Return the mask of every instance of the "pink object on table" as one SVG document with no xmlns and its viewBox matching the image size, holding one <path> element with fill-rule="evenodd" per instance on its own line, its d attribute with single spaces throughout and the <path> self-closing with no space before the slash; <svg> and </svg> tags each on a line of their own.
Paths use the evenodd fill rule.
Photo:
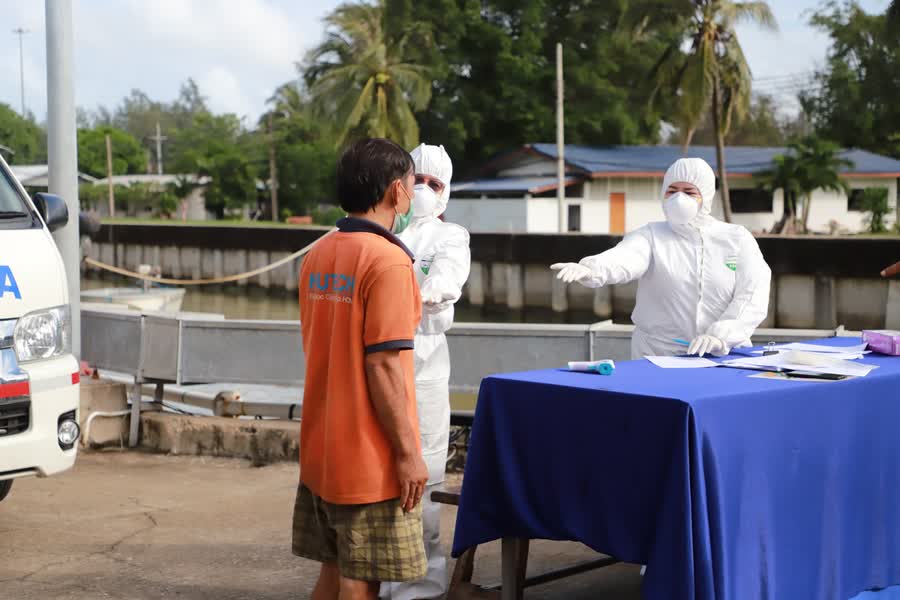
<svg viewBox="0 0 900 600">
<path fill-rule="evenodd" d="M 864 330 L 862 333 L 862 340 L 868 343 L 868 348 L 873 351 L 883 354 L 896 356 L 900 356 L 900 331 L 894 330 Z"/>
</svg>

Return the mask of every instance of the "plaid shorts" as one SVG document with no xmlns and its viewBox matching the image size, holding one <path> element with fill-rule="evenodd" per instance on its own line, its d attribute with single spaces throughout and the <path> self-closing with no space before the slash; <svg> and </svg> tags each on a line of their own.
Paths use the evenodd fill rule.
<svg viewBox="0 0 900 600">
<path fill-rule="evenodd" d="M 425 577 L 427 567 L 423 537 L 421 503 L 410 513 L 403 513 L 398 499 L 369 504 L 343 505 L 329 503 L 316 496 L 301 482 L 298 488 L 293 517 L 293 531 L 292 550 L 295 555 L 323 563 L 336 563 L 340 573 L 345 578 L 364 581 L 384 581 L 395 582 L 416 580 Z"/>
</svg>

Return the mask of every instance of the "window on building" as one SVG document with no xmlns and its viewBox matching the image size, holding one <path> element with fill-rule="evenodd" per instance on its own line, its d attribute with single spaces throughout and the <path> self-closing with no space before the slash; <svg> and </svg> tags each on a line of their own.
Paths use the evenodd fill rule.
<svg viewBox="0 0 900 600">
<path fill-rule="evenodd" d="M 864 189 L 855 188 L 850 191 L 848 196 L 847 209 L 849 211 L 855 211 L 859 212 L 863 211 Z"/>
<path fill-rule="evenodd" d="M 568 232 L 581 232 L 581 204 L 570 204 L 568 207 Z"/>
<path fill-rule="evenodd" d="M 773 202 L 773 194 L 765 190 L 753 188 L 747 189 L 730 189 L 730 198 L 733 213 L 772 213 L 774 209 Z"/>
</svg>

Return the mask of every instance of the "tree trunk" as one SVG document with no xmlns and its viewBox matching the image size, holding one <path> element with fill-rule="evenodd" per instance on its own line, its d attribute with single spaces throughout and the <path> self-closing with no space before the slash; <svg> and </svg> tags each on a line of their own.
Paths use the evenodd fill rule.
<svg viewBox="0 0 900 600">
<path fill-rule="evenodd" d="M 802 220 L 802 233 L 809 233 L 808 226 L 808 222 L 811 204 L 811 199 L 812 193 L 811 192 L 804 194 L 804 202 Z"/>
<path fill-rule="evenodd" d="M 713 88 L 712 103 L 713 121 L 716 143 L 716 152 L 718 172 L 718 176 L 720 184 L 720 195 L 723 207 L 724 219 L 727 223 L 732 223 L 732 214 L 728 184 L 726 175 L 726 171 L 724 151 L 724 135 L 722 130 L 720 98 L 718 74 L 716 77 Z"/>
<path fill-rule="evenodd" d="M 271 220 L 277 223 L 280 219 L 278 209 L 278 178 L 274 135 L 272 123 L 272 116 L 270 112 L 267 118 L 268 139 L 269 151 L 269 165 L 271 212 Z"/>
<path fill-rule="evenodd" d="M 793 230 L 792 224 L 794 220 L 794 216 L 795 212 L 794 207 L 794 199 L 790 193 L 782 189 L 783 197 L 783 212 L 781 218 L 772 228 L 772 233 L 777 234 L 786 233 Z"/>
</svg>

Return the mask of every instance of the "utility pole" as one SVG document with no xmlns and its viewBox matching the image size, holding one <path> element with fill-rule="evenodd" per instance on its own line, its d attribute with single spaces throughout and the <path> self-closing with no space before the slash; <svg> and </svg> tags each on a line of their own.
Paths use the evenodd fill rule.
<svg viewBox="0 0 900 600">
<path fill-rule="evenodd" d="M 21 114 L 23 118 L 26 117 L 25 95 L 24 76 L 23 39 L 24 34 L 30 33 L 29 31 L 21 27 L 19 27 L 13 30 L 14 34 L 18 35 L 19 41 L 20 67 L 20 82 L 21 104 Z"/>
<path fill-rule="evenodd" d="M 562 44 L 557 42 L 556 49 L 557 100 L 557 152 L 558 156 L 557 169 L 558 186 L 557 190 L 558 212 L 558 229 L 561 234 L 566 231 L 565 224 L 565 169 L 564 146 L 564 110 L 563 59 Z"/>
<path fill-rule="evenodd" d="M 113 182 L 112 157 L 112 153 L 111 138 L 110 134 L 105 134 L 106 147 L 107 169 L 108 192 L 109 214 L 110 218 L 115 217 L 114 190 Z"/>
<path fill-rule="evenodd" d="M 272 116 L 271 111 L 267 116 L 267 126 L 268 134 L 269 156 L 270 183 L 271 215 L 272 221 L 279 222 L 278 207 L 278 179 L 275 144 Z"/>
<path fill-rule="evenodd" d="M 163 174 L 162 151 L 162 142 L 168 139 L 166 136 L 162 136 L 161 133 L 160 123 L 156 122 L 156 134 L 149 139 L 156 141 L 156 152 L 157 174 L 161 175 Z"/>
<path fill-rule="evenodd" d="M 47 118 L 49 181 L 48 191 L 65 199 L 69 217 L 67 225 L 54 232 L 53 236 L 64 262 L 68 285 L 68 292 L 72 323 L 72 352 L 80 357 L 80 288 L 81 260 L 79 240 L 79 209 L 77 167 L 76 114 L 74 98 L 72 0 L 45 0 L 47 63 L 47 91 L 48 105 Z"/>
</svg>

